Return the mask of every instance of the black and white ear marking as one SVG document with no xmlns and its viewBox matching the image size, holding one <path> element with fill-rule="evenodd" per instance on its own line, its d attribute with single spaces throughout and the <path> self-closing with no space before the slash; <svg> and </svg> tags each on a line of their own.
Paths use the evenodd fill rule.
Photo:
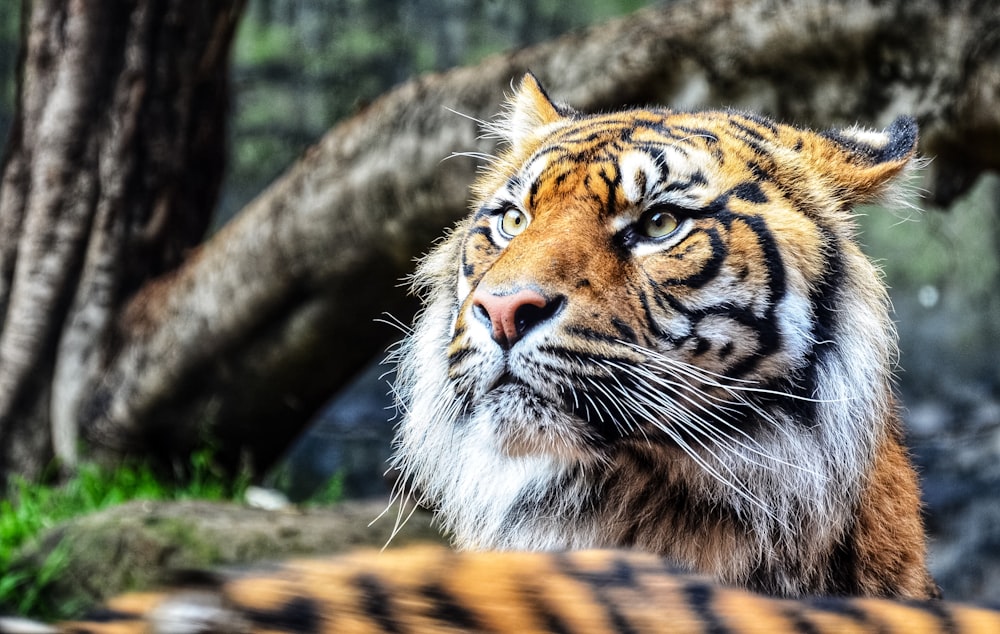
<svg viewBox="0 0 1000 634">
<path fill-rule="evenodd" d="M 922 162 L 917 158 L 918 126 L 911 116 L 899 116 L 885 130 L 869 130 L 858 126 L 842 129 L 828 130 L 817 135 L 823 142 L 809 151 L 813 169 L 822 174 L 834 187 L 838 198 L 848 205 L 880 202 L 892 206 L 912 206 L 905 185 L 906 179 L 901 177 L 919 167 Z"/>
<path fill-rule="evenodd" d="M 851 155 L 864 164 L 870 166 L 906 160 L 915 152 L 918 138 L 918 127 L 914 118 L 909 116 L 899 116 L 884 130 L 870 130 L 859 127 L 826 130 L 821 135 L 838 144 Z"/>
</svg>

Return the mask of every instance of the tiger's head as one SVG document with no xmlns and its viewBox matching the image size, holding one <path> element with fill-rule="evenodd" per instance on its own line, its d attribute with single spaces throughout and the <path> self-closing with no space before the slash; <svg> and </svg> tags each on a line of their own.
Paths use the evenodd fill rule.
<svg viewBox="0 0 1000 634">
<path fill-rule="evenodd" d="M 487 127 L 507 143 L 474 184 L 473 211 L 421 264 L 414 278 L 426 306 L 401 349 L 397 390 L 401 413 L 395 463 L 463 547 L 526 548 L 638 545 L 663 552 L 695 568 L 713 570 L 696 538 L 684 540 L 684 531 L 709 530 L 681 514 L 705 512 L 732 543 L 732 556 L 750 561 L 728 576 L 737 578 L 799 539 L 837 543 L 852 522 L 880 447 L 897 425 L 890 387 L 895 337 L 880 276 L 855 244 L 852 206 L 887 197 L 893 180 L 913 163 L 917 132 L 913 120 L 900 117 L 885 132 L 850 129 L 815 133 L 742 112 L 679 113 L 655 108 L 587 116 L 553 102 L 530 74 L 509 101 L 507 113 Z"/>
</svg>

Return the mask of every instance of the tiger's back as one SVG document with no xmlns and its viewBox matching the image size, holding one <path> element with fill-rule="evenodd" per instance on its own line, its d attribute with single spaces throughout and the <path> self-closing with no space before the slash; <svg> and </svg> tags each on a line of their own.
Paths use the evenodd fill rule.
<svg viewBox="0 0 1000 634">
<path fill-rule="evenodd" d="M 647 553 L 619 551 L 585 551 L 554 553 L 453 552 L 440 547 L 413 547 L 399 551 L 361 552 L 334 558 L 292 561 L 260 571 L 216 575 L 202 584 L 179 592 L 125 595 L 112 602 L 94 620 L 63 624 L 55 631 L 100 634 L 139 632 L 339 632 L 540 632 L 605 633 L 670 631 L 678 634 L 707 632 L 772 633 L 882 632 L 887 633 L 1000 631 L 1000 614 L 983 609 L 938 601 L 899 601 L 851 598 L 777 599 L 715 584 L 703 577 L 676 573 L 660 558 Z"/>
</svg>

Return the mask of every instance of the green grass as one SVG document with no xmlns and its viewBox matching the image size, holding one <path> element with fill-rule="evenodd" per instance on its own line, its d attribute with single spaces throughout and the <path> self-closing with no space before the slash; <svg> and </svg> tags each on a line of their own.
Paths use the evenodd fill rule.
<svg viewBox="0 0 1000 634">
<path fill-rule="evenodd" d="M 193 453 L 187 479 L 182 482 L 174 483 L 158 477 L 148 465 L 140 463 L 124 464 L 112 470 L 94 465 L 83 465 L 70 480 L 59 486 L 32 483 L 18 478 L 12 479 L 7 496 L 0 501 L 0 572 L 0 609 L 15 611 L 20 614 L 41 617 L 62 616 L 51 606 L 45 606 L 42 598 L 45 587 L 60 574 L 66 563 L 67 549 L 58 546 L 38 569 L 30 572 L 10 573 L 10 566 L 19 548 L 46 529 L 71 518 L 135 499 L 158 500 L 202 499 L 217 500 L 242 498 L 249 478 L 241 475 L 235 481 L 227 480 L 214 465 L 211 449 Z"/>
</svg>

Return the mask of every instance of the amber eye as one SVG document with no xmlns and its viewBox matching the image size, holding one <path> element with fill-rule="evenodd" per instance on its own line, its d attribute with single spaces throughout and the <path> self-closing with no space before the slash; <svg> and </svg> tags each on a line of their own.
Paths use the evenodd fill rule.
<svg viewBox="0 0 1000 634">
<path fill-rule="evenodd" d="M 655 239 L 664 237 L 670 234 L 676 230 L 679 224 L 677 218 L 671 213 L 664 211 L 650 211 L 643 215 L 639 222 L 639 228 L 642 235 L 646 237 Z"/>
<path fill-rule="evenodd" d="M 522 233 L 529 223 L 527 215 L 515 208 L 511 208 L 506 210 L 500 218 L 499 227 L 502 234 L 508 238 L 512 238 Z"/>
</svg>

